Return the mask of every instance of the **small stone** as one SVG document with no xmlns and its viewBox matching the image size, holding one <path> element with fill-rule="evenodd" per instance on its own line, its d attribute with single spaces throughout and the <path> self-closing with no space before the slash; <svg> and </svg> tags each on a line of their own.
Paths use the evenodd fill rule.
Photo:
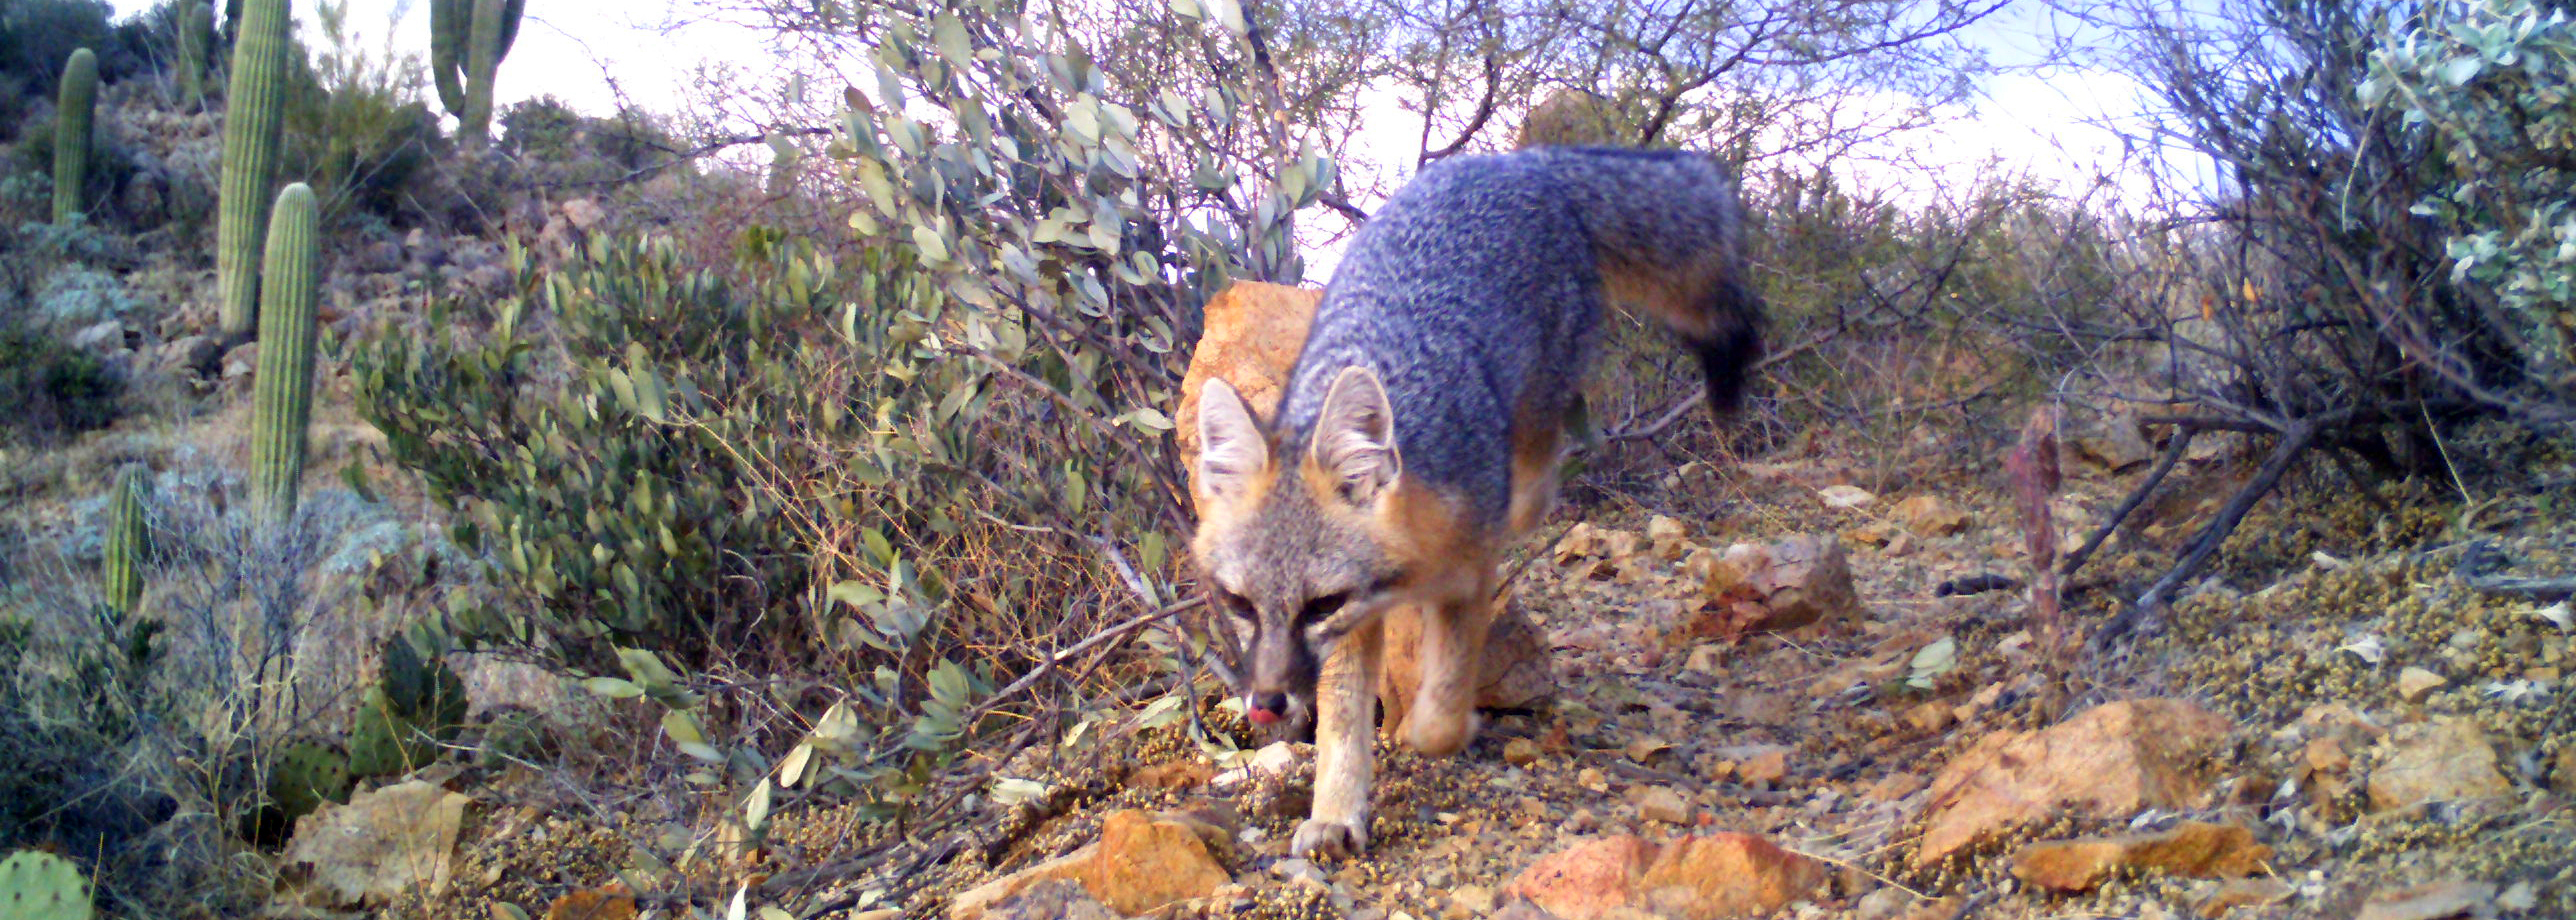
<svg viewBox="0 0 2576 920">
<path fill-rule="evenodd" d="M 2551 787 L 2561 795 L 2576 796 L 2576 744 L 2569 744 L 2561 747 L 2554 757 L 2550 775 Z"/>
<path fill-rule="evenodd" d="M 1503 753 L 1506 761 L 1515 766 L 1526 766 L 1538 760 L 1541 755 L 1540 746 L 1534 741 L 1527 738 L 1513 738 L 1506 742 Z"/>
<path fill-rule="evenodd" d="M 1127 785 L 1134 788 L 1150 788 L 1174 790 L 1185 790 L 1206 784 L 1215 774 L 1214 769 L 1206 764 L 1190 762 L 1175 762 L 1142 768 L 1131 772 L 1127 778 Z"/>
<path fill-rule="evenodd" d="M 1920 536 L 1928 537 L 1943 536 L 1959 533 L 1967 528 L 1970 522 L 1967 515 L 1933 495 L 1917 495 L 1901 501 L 1892 510 L 1899 520 L 1903 521 L 1907 529 Z"/>
<path fill-rule="evenodd" d="M 1724 646 L 1713 643 L 1702 643 L 1693 647 L 1685 660 L 1684 668 L 1686 672 L 1712 676 L 1718 676 L 1724 667 L 1727 655 Z"/>
<path fill-rule="evenodd" d="M 2429 694 L 2446 683 L 2445 679 L 2433 672 L 2420 667 L 2408 666 L 2401 671 L 2396 682 L 2397 693 L 2406 703 L 2422 703 Z"/>
<path fill-rule="evenodd" d="M 2236 825 L 2186 822 L 2172 829 L 2158 832 L 2033 843 L 2021 851 L 2010 870 L 2014 876 L 2036 886 L 2062 892 L 2088 891 L 2120 871 L 2127 870 L 2198 877 L 2240 877 L 2256 872 L 2271 855 L 2270 848 L 2256 843 L 2249 829 Z"/>
<path fill-rule="evenodd" d="M 1330 883 L 1326 876 L 1312 861 L 1301 858 L 1281 859 L 1268 867 L 1269 873 L 1282 879 L 1309 884 L 1320 888 L 1329 887 Z"/>
<path fill-rule="evenodd" d="M 1851 485 L 1835 485 L 1817 489 L 1817 495 L 1826 507 L 1838 509 L 1854 509 L 1868 506 L 1876 501 L 1876 495 L 1866 490 Z"/>
<path fill-rule="evenodd" d="M 2511 795 L 2511 787 L 2499 771 L 2497 754 L 2478 725 L 2465 719 L 2450 717 L 2398 726 L 2382 741 L 2389 755 L 2369 776 L 2367 789 L 2374 812 L 2387 812 L 2414 808 L 2432 802 L 2505 797 Z"/>
<path fill-rule="evenodd" d="M 2506 911 L 2517 912 L 2529 911 L 2537 907 L 2537 894 L 2532 882 L 2519 880 L 2496 896 L 2495 904 Z"/>
<path fill-rule="evenodd" d="M 2076 814 L 2104 818 L 2125 818 L 2147 808 L 2181 809 L 2201 806 L 2208 795 L 2209 777 L 2197 765 L 2231 731 L 2227 720 L 2187 700 L 2144 699 L 2110 703 L 2090 709 L 2059 725 L 2033 732 L 2005 732 L 1988 736 L 1950 762 L 1934 780 L 1925 810 L 1926 828 L 1914 858 L 1918 867 L 1932 866 L 1964 846 L 1996 839 L 2012 828 L 2054 817 L 2066 805 Z"/>
<path fill-rule="evenodd" d="M 2312 774 L 2340 774 L 2349 770 L 2352 764 L 2351 759 L 2338 738 L 2321 737 L 2309 740 L 2303 747 L 2302 756 L 2303 765 Z"/>
<path fill-rule="evenodd" d="M 1954 706 L 1940 701 L 1934 700 L 1918 704 L 1908 709 L 1902 718 L 1909 727 L 1926 734 L 1939 732 L 1955 722 Z"/>
<path fill-rule="evenodd" d="M 1604 792 L 1608 790 L 1608 782 L 1605 774 L 1597 768 L 1586 767 L 1579 771 L 1577 777 L 1577 785 L 1582 788 L 1598 792 Z"/>
<path fill-rule="evenodd" d="M 2211 887 L 2200 897 L 2195 909 L 2197 915 L 2208 920 L 2216 920 L 2238 907 L 2263 907 L 2282 903 L 2290 899 L 2295 893 L 2290 885 L 2274 878 L 2246 878 L 2222 881 Z"/>
<path fill-rule="evenodd" d="M 226 380 L 252 374 L 256 369 L 259 347 L 258 342 L 250 342 L 236 346 L 225 352 L 221 362 L 221 377 Z"/>
<path fill-rule="evenodd" d="M 1689 547 L 1687 529 L 1680 520 L 1664 515 L 1655 515 L 1650 520 L 1646 530 L 1646 536 L 1657 557 L 1668 561 L 1679 559 Z"/>
<path fill-rule="evenodd" d="M 1737 777 L 1746 784 L 1768 784 L 1775 785 L 1785 780 L 1788 774 L 1788 750 L 1781 748 L 1775 748 L 1754 755 L 1741 761 L 1737 768 Z"/>
<path fill-rule="evenodd" d="M 2438 920 L 2491 911 L 2497 888 L 2492 883 L 2452 880 L 2378 892 L 2368 897 L 2353 920 Z"/>
<path fill-rule="evenodd" d="M 1641 764 L 1648 763 L 1658 755 L 1670 750 L 1673 745 L 1661 739 L 1650 737 L 1643 737 L 1628 742 L 1624 747 L 1623 753 L 1630 761 Z"/>
<path fill-rule="evenodd" d="M 1903 799 L 1922 789 L 1927 782 L 1919 775 L 1912 773 L 1896 773 L 1883 778 L 1864 794 L 1873 801 L 1892 802 Z"/>
<path fill-rule="evenodd" d="M 1495 891 L 1485 886 L 1475 885 L 1463 885 L 1450 890 L 1447 905 L 1443 912 L 1444 920 L 1481 920 L 1494 912 L 1496 903 Z"/>
<path fill-rule="evenodd" d="M 1693 813 L 1690 804 L 1681 793 L 1667 786 L 1656 785 L 1643 787 L 1633 790 L 1630 797 L 1645 818 L 1669 824 L 1688 825 Z"/>
</svg>

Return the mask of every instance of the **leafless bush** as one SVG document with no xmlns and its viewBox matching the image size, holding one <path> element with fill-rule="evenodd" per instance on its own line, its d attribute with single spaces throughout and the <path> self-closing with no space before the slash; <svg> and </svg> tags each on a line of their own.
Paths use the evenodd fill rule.
<svg viewBox="0 0 2576 920">
<path fill-rule="evenodd" d="M 2439 228 L 2409 210 L 2456 180 L 2419 134 L 2360 102 L 2371 47 L 2415 9 L 2412 4 L 2231 0 L 2213 5 L 2132 0 L 2068 12 L 2121 38 L 2108 63 L 2150 89 L 2151 120 L 2130 141 L 2160 154 L 2156 201 L 2161 217 L 2135 225 L 2122 270 L 2129 279 L 2103 311 L 2058 313 L 2046 318 L 2062 337 L 2091 352 L 2146 348 L 2156 353 L 2150 371 L 2108 391 L 2174 432 L 2162 459 L 2102 530 L 2105 534 L 2159 486 L 2195 437 L 2213 431 L 2249 432 L 2270 445 L 2251 478 L 2184 547 L 2170 569 L 2095 637 L 2098 645 L 2148 621 L 2198 574 L 2249 510 L 2301 463 L 2323 457 L 2350 475 L 2442 470 L 2445 435 L 2466 419 L 2498 414 L 2539 425 L 2564 425 L 2570 409 L 2521 379 L 2510 324 L 2498 321 L 2490 293 L 2452 282 Z M 2065 560 L 2069 573 L 2086 560 L 2080 552 Z"/>
</svg>

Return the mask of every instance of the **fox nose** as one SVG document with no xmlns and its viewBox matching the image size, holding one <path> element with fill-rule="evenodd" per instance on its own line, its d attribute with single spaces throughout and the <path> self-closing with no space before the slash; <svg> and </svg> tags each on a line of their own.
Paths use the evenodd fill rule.
<svg viewBox="0 0 2576 920">
<path fill-rule="evenodd" d="M 1256 724 L 1267 725 L 1279 720 L 1286 711 L 1288 703 L 1286 693 L 1260 693 L 1247 696 L 1247 717 Z"/>
</svg>

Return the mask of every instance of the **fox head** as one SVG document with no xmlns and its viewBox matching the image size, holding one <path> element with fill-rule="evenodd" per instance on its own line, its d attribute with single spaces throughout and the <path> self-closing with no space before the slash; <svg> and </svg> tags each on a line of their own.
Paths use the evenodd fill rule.
<svg viewBox="0 0 2576 920">
<path fill-rule="evenodd" d="M 1407 505 L 1418 504 L 1422 491 L 1405 481 L 1387 394 L 1375 372 L 1354 366 L 1334 378 L 1314 425 L 1304 436 L 1266 430 L 1232 386 L 1211 378 L 1201 391 L 1197 423 L 1201 445 L 1197 474 L 1201 524 L 1192 546 L 1222 618 L 1243 638 L 1247 717 L 1259 724 L 1301 729 L 1311 717 L 1320 667 L 1340 640 L 1396 604 L 1411 582 Z"/>
</svg>

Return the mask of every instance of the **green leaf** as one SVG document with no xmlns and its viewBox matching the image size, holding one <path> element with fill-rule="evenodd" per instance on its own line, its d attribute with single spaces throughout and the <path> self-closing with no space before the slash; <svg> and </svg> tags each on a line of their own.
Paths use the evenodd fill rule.
<svg viewBox="0 0 2576 920">
<path fill-rule="evenodd" d="M 593 677 L 581 681 L 580 685 L 589 692 L 608 699 L 630 699 L 644 696 L 644 690 L 632 682 L 612 677 Z"/>
<path fill-rule="evenodd" d="M 946 261 L 949 255 L 949 250 L 941 234 L 933 228 L 916 224 L 912 230 L 912 239 L 919 251 L 923 262 L 933 264 Z"/>
<path fill-rule="evenodd" d="M 772 804 L 772 791 L 775 787 L 768 783 L 758 783 L 748 797 L 745 806 L 745 825 L 756 831 L 764 827 L 769 817 Z"/>
<path fill-rule="evenodd" d="M 930 688 L 934 699 L 955 706 L 962 706 L 967 700 L 970 689 L 968 678 L 964 670 L 952 661 L 942 660 L 928 675 Z"/>
<path fill-rule="evenodd" d="M 933 39 L 943 57 L 961 70 L 972 66 L 972 49 L 969 35 L 962 21 L 952 12 L 943 12 L 933 22 Z"/>
<path fill-rule="evenodd" d="M 1912 657 L 1907 685 L 1916 690 L 1930 691 L 1938 679 L 1954 670 L 1956 666 L 1956 644 L 1953 638 L 1946 636 L 1923 647 Z"/>
<path fill-rule="evenodd" d="M 2484 69 L 2485 63 L 2482 57 L 2472 54 L 2455 58 L 2444 64 L 2441 70 L 2441 78 L 2450 85 L 2457 86 L 2463 85 L 2473 79 Z"/>
</svg>

